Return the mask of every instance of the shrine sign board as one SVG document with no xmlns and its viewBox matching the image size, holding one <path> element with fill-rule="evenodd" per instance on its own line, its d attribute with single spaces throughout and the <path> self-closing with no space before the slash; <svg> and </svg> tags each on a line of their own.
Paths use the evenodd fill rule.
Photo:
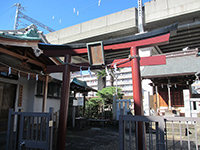
<svg viewBox="0 0 200 150">
<path fill-rule="evenodd" d="M 95 42 L 93 43 L 87 43 L 88 59 L 91 66 L 98 66 L 105 65 L 105 62 L 104 51 L 102 42 Z"/>
</svg>

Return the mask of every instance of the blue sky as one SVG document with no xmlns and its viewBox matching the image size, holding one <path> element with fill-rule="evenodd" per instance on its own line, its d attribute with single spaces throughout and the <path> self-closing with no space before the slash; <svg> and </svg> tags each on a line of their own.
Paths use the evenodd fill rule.
<svg viewBox="0 0 200 150">
<path fill-rule="evenodd" d="M 15 0 L 0 0 L 0 30 L 12 30 L 14 26 L 14 22 L 16 7 L 11 7 L 16 3 L 20 2 L 22 6 L 27 11 L 22 11 L 23 13 L 32 18 L 46 25 L 55 30 L 58 30 L 93 19 L 120 11 L 133 7 L 137 7 L 137 0 L 19 0 L 21 1 Z M 20 21 L 21 21 L 19 28 L 22 28 L 26 26 L 32 24 L 21 17 Z M 37 28 L 45 33 L 49 32 L 41 28 Z M 149 0 L 143 0 L 143 4 Z"/>
</svg>

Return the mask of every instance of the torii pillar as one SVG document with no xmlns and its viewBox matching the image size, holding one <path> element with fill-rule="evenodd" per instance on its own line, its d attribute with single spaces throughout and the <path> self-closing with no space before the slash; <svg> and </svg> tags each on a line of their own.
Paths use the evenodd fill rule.
<svg viewBox="0 0 200 150">
<path fill-rule="evenodd" d="M 71 63 L 71 54 L 70 56 L 69 54 L 65 56 L 65 62 L 66 64 L 63 69 L 63 81 L 61 97 L 60 105 L 59 120 L 58 132 L 57 143 L 57 150 L 63 150 L 65 149 L 66 129 L 67 125 L 68 109 L 69 102 L 70 84 L 70 65 L 67 63 Z M 60 144 L 61 143 L 63 144 Z"/>
<path fill-rule="evenodd" d="M 140 66 L 140 62 L 139 53 L 137 47 L 131 47 L 130 52 L 131 56 L 136 56 L 135 58 L 131 60 L 132 75 L 133 89 L 134 108 L 134 111 L 135 115 L 143 116 L 144 115 L 143 111 L 143 107 L 142 90 L 141 79 Z M 143 149 L 143 143 L 146 141 L 143 141 L 143 126 L 142 122 L 138 122 L 138 135 L 136 135 L 138 138 L 138 147 L 139 149 Z"/>
</svg>

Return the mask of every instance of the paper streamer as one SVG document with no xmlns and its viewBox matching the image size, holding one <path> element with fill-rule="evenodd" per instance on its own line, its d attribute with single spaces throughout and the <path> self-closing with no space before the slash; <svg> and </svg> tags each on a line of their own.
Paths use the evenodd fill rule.
<svg viewBox="0 0 200 150">
<path fill-rule="evenodd" d="M 88 71 L 89 73 L 92 78 L 92 73 L 90 69 L 90 68 L 89 66 Z"/>
<path fill-rule="evenodd" d="M 18 71 L 18 78 L 20 78 L 20 71 Z"/>
<path fill-rule="evenodd" d="M 107 75 L 110 76 L 110 74 L 107 68 L 107 67 L 106 65 L 105 70 Z"/>
<path fill-rule="evenodd" d="M 38 74 L 36 74 L 36 81 L 38 81 Z"/>
<path fill-rule="evenodd" d="M 117 67 L 115 62 L 114 67 L 114 71 L 117 72 Z"/>
<path fill-rule="evenodd" d="M 80 75 L 82 76 L 83 75 L 82 72 L 82 67 L 80 67 Z"/>
<path fill-rule="evenodd" d="M 28 81 L 30 78 L 30 73 L 28 73 Z"/>
<path fill-rule="evenodd" d="M 12 74 L 11 73 L 11 67 L 9 67 L 9 70 L 8 75 Z"/>
</svg>

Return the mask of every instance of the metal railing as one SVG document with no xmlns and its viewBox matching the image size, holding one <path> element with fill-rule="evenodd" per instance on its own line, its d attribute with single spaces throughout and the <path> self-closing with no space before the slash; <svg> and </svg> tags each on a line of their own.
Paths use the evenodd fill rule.
<svg viewBox="0 0 200 150">
<path fill-rule="evenodd" d="M 141 126 L 143 135 L 142 134 L 143 144 L 143 149 L 156 150 L 165 150 L 173 149 L 171 150 L 180 149 L 188 149 L 188 150 L 192 149 L 196 149 L 196 150 L 200 149 L 200 145 L 199 145 L 198 141 L 200 138 L 200 134 L 197 134 L 200 132 L 200 128 L 198 123 L 200 122 L 200 118 L 178 117 L 173 117 L 151 116 L 142 116 L 124 115 L 123 113 L 123 109 L 121 110 L 121 114 L 119 117 L 119 149 L 122 150 L 138 150 L 138 149 L 140 142 L 138 138 L 138 134 L 139 128 L 137 127 Z"/>
<path fill-rule="evenodd" d="M 195 149 L 198 150 L 200 147 L 200 143 L 198 143 L 198 139 L 200 139 L 200 135 L 197 133 L 200 133 L 200 125 L 199 127 L 200 118 L 196 117 L 164 117 L 165 123 L 165 141 L 166 149 L 171 149 L 175 150 L 176 149 L 189 149 L 187 150 L 193 149 L 191 150 Z"/>
<path fill-rule="evenodd" d="M 40 149 L 51 150 L 52 148 L 53 128 L 53 108 L 49 108 L 49 113 L 28 112 L 14 112 L 12 108 L 9 111 L 8 125 L 7 134 L 7 141 L 6 146 L 7 150 L 14 150 L 18 149 L 19 150 L 24 149 L 22 150 L 31 149 Z"/>
</svg>

